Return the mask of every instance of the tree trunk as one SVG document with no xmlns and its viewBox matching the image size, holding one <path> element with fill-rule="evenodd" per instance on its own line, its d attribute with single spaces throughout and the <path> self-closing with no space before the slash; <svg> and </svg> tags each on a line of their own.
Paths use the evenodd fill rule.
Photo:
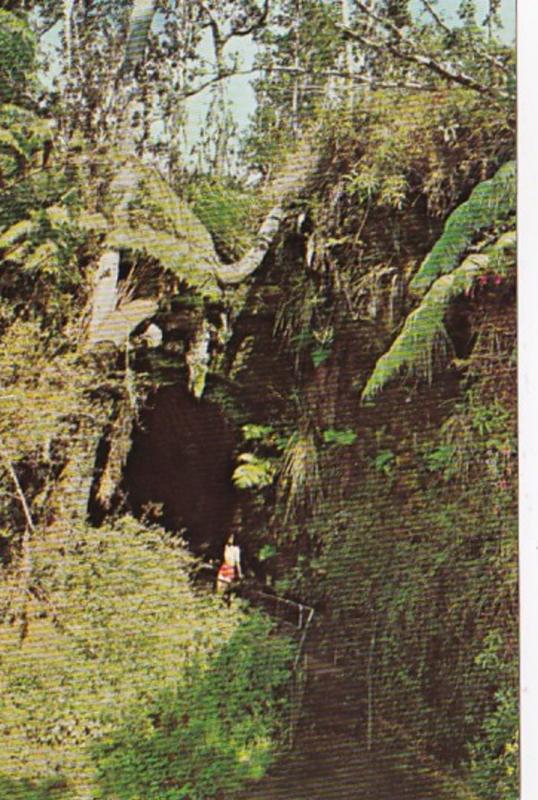
<svg viewBox="0 0 538 800">
<path fill-rule="evenodd" d="M 238 284 L 251 275 L 258 269 L 274 241 L 286 216 L 287 211 L 286 204 L 293 197 L 297 196 L 306 186 L 318 165 L 319 155 L 312 142 L 313 134 L 305 138 L 280 174 L 269 188 L 269 197 L 273 200 L 273 204 L 269 212 L 265 217 L 258 231 L 255 243 L 240 261 L 230 265 L 222 264 L 218 267 L 217 276 L 222 283 L 229 285 Z"/>
<path fill-rule="evenodd" d="M 112 401 L 103 403 L 100 413 L 92 417 L 85 416 L 81 420 L 69 446 L 64 467 L 55 484 L 50 503 L 52 522 L 48 529 L 48 539 L 54 541 L 58 547 L 64 547 L 71 534 L 72 528 L 85 523 L 87 517 L 91 487 L 94 479 L 95 463 L 97 448 L 112 411 Z"/>
<path fill-rule="evenodd" d="M 134 67 L 142 57 L 147 43 L 148 35 L 156 9 L 156 0 L 134 0 L 131 9 L 128 32 L 121 72 L 123 75 L 131 72 Z"/>
</svg>

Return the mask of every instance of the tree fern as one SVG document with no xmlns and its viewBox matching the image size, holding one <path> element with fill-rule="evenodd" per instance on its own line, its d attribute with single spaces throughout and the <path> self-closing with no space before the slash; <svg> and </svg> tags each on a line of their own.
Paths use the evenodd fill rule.
<svg viewBox="0 0 538 800">
<path fill-rule="evenodd" d="M 211 300 L 217 300 L 221 297 L 212 266 L 192 245 L 188 239 L 179 239 L 168 233 L 162 231 L 158 231 L 147 225 L 141 224 L 135 227 L 116 227 L 110 230 L 106 238 L 106 245 L 110 248 L 141 253 L 157 260 L 163 268 L 172 272 L 192 287 L 198 289 L 203 296 Z"/>
<path fill-rule="evenodd" d="M 108 202 L 112 219 L 111 228 L 107 236 L 107 245 L 112 248 L 142 252 L 159 261 L 164 269 L 169 270 L 198 290 L 208 299 L 215 300 L 221 296 L 216 277 L 218 261 L 211 236 L 205 227 L 188 206 L 156 171 L 130 158 L 122 167 L 111 186 Z"/>
<path fill-rule="evenodd" d="M 478 234 L 506 218 L 515 211 L 516 199 L 516 165 L 513 160 L 503 165 L 492 178 L 479 184 L 473 191 L 467 201 L 462 204 L 449 216 L 442 235 L 425 259 L 410 284 L 410 290 L 422 295 L 440 275 L 449 273 L 455 268 Z"/>
<path fill-rule="evenodd" d="M 199 259 L 215 267 L 218 261 L 210 234 L 185 201 L 181 199 L 156 170 L 131 158 L 124 165 L 111 185 L 109 200 L 111 213 L 116 225 L 128 224 L 132 227 L 137 227 L 141 223 L 150 227 L 157 232 L 165 232 L 184 242 L 191 252 L 196 252 Z"/>
<path fill-rule="evenodd" d="M 482 252 L 468 256 L 454 271 L 437 279 L 426 294 L 418 308 L 409 315 L 400 333 L 390 348 L 379 360 L 362 393 L 362 401 L 372 400 L 397 373 L 404 369 L 431 378 L 436 350 L 448 351 L 451 346 L 444 324 L 444 318 L 450 303 L 455 297 L 470 291 L 478 278 L 493 269 L 498 270 L 504 264 L 513 263 L 516 238 L 514 230 L 502 235 L 493 245 Z"/>
</svg>

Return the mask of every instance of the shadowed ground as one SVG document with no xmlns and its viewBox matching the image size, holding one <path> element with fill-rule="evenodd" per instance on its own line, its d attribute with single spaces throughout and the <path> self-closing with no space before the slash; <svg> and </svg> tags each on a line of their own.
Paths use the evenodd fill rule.
<svg viewBox="0 0 538 800">
<path fill-rule="evenodd" d="M 324 661 L 310 658 L 305 703 L 293 750 L 277 763 L 264 779 L 235 796 L 234 800 L 358 800 L 452 800 L 471 796 L 448 788 L 442 776 L 436 775 L 432 768 L 413 764 L 409 754 L 398 752 L 396 743 L 392 751 L 367 750 L 365 738 L 364 704 L 349 694 L 348 685 L 341 670 Z"/>
</svg>

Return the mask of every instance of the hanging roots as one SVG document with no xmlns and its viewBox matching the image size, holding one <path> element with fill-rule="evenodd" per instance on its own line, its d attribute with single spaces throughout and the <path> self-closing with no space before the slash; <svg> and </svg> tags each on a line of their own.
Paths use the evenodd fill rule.
<svg viewBox="0 0 538 800">
<path fill-rule="evenodd" d="M 280 486 L 285 502 L 285 521 L 301 508 L 313 508 L 322 494 L 322 490 L 318 451 L 316 447 L 313 430 L 309 430 L 303 433 L 298 433 L 290 439 L 284 457 L 284 465 L 280 480 Z"/>
</svg>

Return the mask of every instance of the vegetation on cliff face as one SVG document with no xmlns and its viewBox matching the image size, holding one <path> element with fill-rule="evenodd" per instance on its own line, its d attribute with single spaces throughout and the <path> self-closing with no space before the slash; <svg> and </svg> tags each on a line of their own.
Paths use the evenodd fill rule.
<svg viewBox="0 0 538 800">
<path fill-rule="evenodd" d="M 517 582 L 515 250 L 512 139 L 508 117 L 485 117 L 472 94 L 458 92 L 440 97 L 431 111 L 422 97 L 414 99 L 412 115 L 398 97 L 356 117 L 327 128 L 328 171 L 321 177 L 317 192 L 296 214 L 262 281 L 273 289 L 264 304 L 262 285 L 251 293 L 253 313 L 269 315 L 272 322 L 245 320 L 243 337 L 255 336 L 246 357 L 238 346 L 237 376 L 253 401 L 259 391 L 275 400 L 244 419 L 244 449 L 260 460 L 258 491 L 244 506 L 251 525 L 257 526 L 278 588 L 306 598 L 324 610 L 326 638 L 348 670 L 350 684 L 364 700 L 364 727 L 371 725 L 372 737 L 410 735 L 418 748 L 463 771 L 477 797 L 517 798 Z M 441 259 L 443 272 L 417 296 L 413 277 L 448 247 L 453 257 Z M 504 175 L 511 177 L 496 201 L 473 213 L 474 199 Z M 262 353 L 271 334 L 281 346 L 268 371 Z M 266 488 L 268 467 L 275 483 Z M 456 119 L 458 134 L 449 134 Z M 468 214 L 477 220 L 471 231 Z"/>
<path fill-rule="evenodd" d="M 477 798 L 515 800 L 517 793 L 517 660 L 514 149 L 513 51 L 497 39 L 498 3 L 491 1 L 485 26 L 479 23 L 472 2 L 462 2 L 456 27 L 430 2 L 418 21 L 406 2 L 202 2 L 74 4 L 14 3 L 0 9 L 0 460 L 1 654 L 0 795 L 23 800 L 123 800 L 233 797 L 245 782 L 262 776 L 283 739 L 292 649 L 265 618 L 234 602 L 230 609 L 191 587 L 193 562 L 179 533 L 200 546 L 199 532 L 163 507 L 181 489 L 174 452 L 194 462 L 208 445 L 203 419 L 222 421 L 229 495 L 248 565 L 278 590 L 317 605 L 321 640 L 333 651 L 365 709 L 357 727 L 361 747 L 405 736 L 447 769 L 458 769 Z M 136 503 L 132 443 L 156 427 L 147 423 L 163 385 L 170 387 L 160 442 L 167 438 L 168 491 Z M 248 38 L 254 50 L 256 108 L 248 132 L 238 148 L 225 82 L 242 71 L 233 47 Z M 183 145 L 189 99 L 208 90 L 208 121 L 189 161 Z M 60 73 L 40 87 L 39 36 L 57 25 Z M 195 522 L 213 499 L 201 487 L 191 497 Z M 213 552 L 224 543 L 223 515 L 213 522 Z M 182 450 L 173 438 L 196 418 Z"/>
</svg>

